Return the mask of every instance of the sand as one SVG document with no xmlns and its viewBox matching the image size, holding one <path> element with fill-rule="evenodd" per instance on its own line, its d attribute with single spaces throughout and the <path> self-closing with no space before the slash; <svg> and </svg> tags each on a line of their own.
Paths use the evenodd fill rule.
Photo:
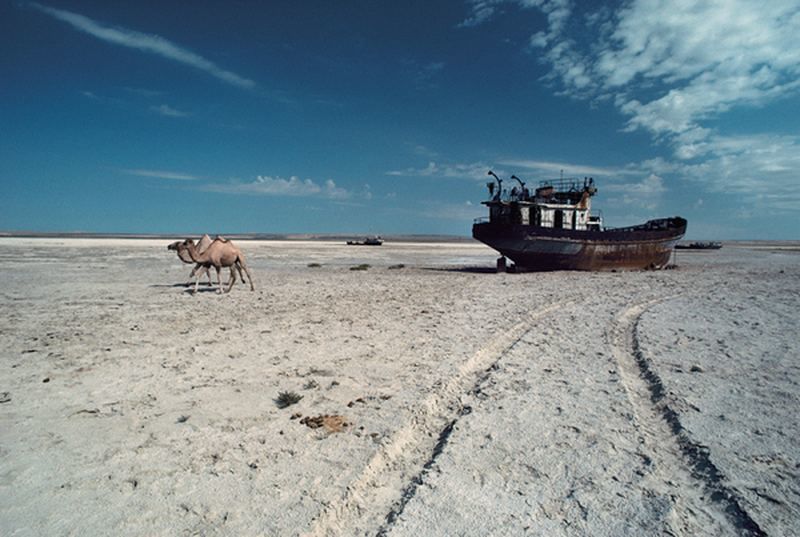
<svg viewBox="0 0 800 537">
<path fill-rule="evenodd" d="M 254 293 L 240 283 L 223 297 L 206 288 L 192 296 L 184 286 L 191 268 L 165 249 L 169 241 L 100 239 L 1 239 L 0 262 L 4 280 L 0 299 L 0 526 L 2 535 L 549 535 L 788 535 L 800 533 L 800 336 L 800 251 L 792 246 L 727 245 L 720 251 L 678 253 L 679 269 L 659 272 L 502 274 L 464 267 L 492 268 L 497 255 L 479 244 L 386 244 L 380 247 L 348 247 L 338 243 L 241 241 L 257 286 Z M 303 399 L 282 409 L 276 402 L 280 392 L 294 392 Z"/>
</svg>

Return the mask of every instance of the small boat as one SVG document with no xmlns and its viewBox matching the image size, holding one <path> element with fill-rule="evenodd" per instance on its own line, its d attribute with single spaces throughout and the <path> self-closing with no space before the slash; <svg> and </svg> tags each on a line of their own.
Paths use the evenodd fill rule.
<svg viewBox="0 0 800 537">
<path fill-rule="evenodd" d="M 503 256 L 498 261 L 498 268 L 504 267 L 506 256 L 520 268 L 534 271 L 565 270 L 660 269 L 668 264 L 674 247 L 685 233 L 688 221 L 678 216 L 651 220 L 639 225 L 619 228 L 604 228 L 602 217 L 591 214 L 591 198 L 597 191 L 592 178 L 543 181 L 533 194 L 517 176 L 511 177 L 520 183 L 509 192 L 502 189 L 502 180 L 490 171 L 497 183 L 487 183 L 490 199 L 481 203 L 489 208 L 489 217 L 477 219 L 472 228 L 473 237 L 496 250 Z"/>
<path fill-rule="evenodd" d="M 677 249 L 706 250 L 712 250 L 721 249 L 723 245 L 719 242 L 715 242 L 710 241 L 706 242 L 694 242 L 687 244 L 678 244 L 674 247 Z"/>
<path fill-rule="evenodd" d="M 347 241 L 346 245 L 362 245 L 375 246 L 379 246 L 383 244 L 383 239 L 379 236 L 375 236 L 366 238 L 362 241 Z"/>
</svg>

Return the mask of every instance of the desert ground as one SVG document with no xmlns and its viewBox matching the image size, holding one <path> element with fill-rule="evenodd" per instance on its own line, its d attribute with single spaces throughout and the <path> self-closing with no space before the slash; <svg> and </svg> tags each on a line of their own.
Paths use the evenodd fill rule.
<svg viewBox="0 0 800 537">
<path fill-rule="evenodd" d="M 294 535 L 466 535 L 638 535 L 797 535 L 800 531 L 800 251 L 798 244 L 727 244 L 719 251 L 679 251 L 676 269 L 653 272 L 493 274 L 496 254 L 482 245 L 390 243 L 377 247 L 352 247 L 330 242 L 236 242 L 246 254 L 256 291 L 238 282 L 229 295 L 219 295 L 204 284 L 195 296 L 185 286 L 191 268 L 166 249 L 169 240 L 1 238 L 0 243 L 0 369 L 0 533 L 7 536 Z M 303 397 L 283 409 L 277 399 L 285 391 Z"/>
</svg>

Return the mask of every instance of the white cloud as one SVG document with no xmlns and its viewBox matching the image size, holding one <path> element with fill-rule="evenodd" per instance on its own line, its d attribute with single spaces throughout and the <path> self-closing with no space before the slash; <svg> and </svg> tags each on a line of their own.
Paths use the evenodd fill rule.
<svg viewBox="0 0 800 537">
<path fill-rule="evenodd" d="M 627 205 L 632 205 L 650 210 L 656 209 L 663 193 L 667 191 L 662 177 L 652 173 L 640 181 L 621 184 L 608 184 L 602 187 L 604 191 L 620 194 L 621 198 L 613 198 L 614 201 Z"/>
<path fill-rule="evenodd" d="M 495 6 L 500 3 L 496 0 L 472 0 L 469 2 L 470 6 L 470 15 L 457 26 L 462 27 L 473 27 L 482 24 L 490 19 L 494 16 L 496 8 Z"/>
<path fill-rule="evenodd" d="M 288 179 L 266 176 L 258 176 L 254 181 L 250 182 L 230 181 L 232 182 L 204 185 L 201 189 L 208 191 L 233 194 L 249 194 L 275 196 L 318 197 L 340 200 L 351 198 L 350 192 L 337 186 L 333 180 L 327 180 L 323 183 L 319 184 L 309 179 L 303 179 L 293 176 Z"/>
<path fill-rule="evenodd" d="M 136 169 L 125 169 L 121 172 L 131 175 L 143 177 L 148 177 L 175 180 L 197 180 L 199 177 L 185 173 L 156 170 Z"/>
<path fill-rule="evenodd" d="M 248 89 L 253 88 L 257 85 L 253 81 L 221 68 L 211 61 L 162 37 L 117 27 L 105 26 L 85 16 L 72 12 L 34 3 L 30 3 L 32 7 L 44 13 L 69 24 L 78 30 L 110 43 L 151 53 L 201 70 L 229 84 Z"/>
<path fill-rule="evenodd" d="M 663 180 L 660 176 L 651 173 L 641 181 L 637 182 L 621 184 L 610 184 L 605 186 L 604 189 L 609 191 L 630 193 L 640 196 L 656 196 L 666 191 Z"/>
<path fill-rule="evenodd" d="M 677 164 L 677 171 L 683 176 L 704 184 L 713 191 L 743 194 L 751 202 L 762 205 L 771 205 L 783 209 L 800 210 L 800 200 L 797 189 L 799 183 L 797 170 L 800 169 L 800 139 L 790 136 L 761 135 L 751 136 L 730 136 L 712 135 L 703 145 L 701 154 L 704 158 L 697 162 Z"/>
<path fill-rule="evenodd" d="M 563 170 L 565 177 L 583 176 L 602 177 L 612 177 L 623 175 L 640 174 L 639 170 L 627 168 L 607 168 L 571 163 L 521 159 L 517 160 L 500 160 L 500 164 L 516 168 L 524 168 L 530 170 L 535 173 L 553 175 L 560 174 Z"/>
<path fill-rule="evenodd" d="M 151 110 L 161 115 L 169 117 L 187 117 L 189 114 L 178 110 L 169 106 L 165 104 L 158 106 L 154 106 L 150 107 Z"/>
<path fill-rule="evenodd" d="M 544 12 L 551 28 L 559 30 L 570 15 L 570 0 L 469 0 L 470 15 L 457 26 L 462 27 L 472 27 L 481 25 L 497 15 L 499 8 L 507 4 L 513 4 L 522 9 L 537 8 Z"/>
<path fill-rule="evenodd" d="M 419 177 L 436 177 L 459 178 L 466 178 L 478 180 L 482 180 L 486 178 L 488 170 L 492 168 L 484 163 L 450 164 L 440 165 L 435 162 L 431 161 L 425 168 L 408 168 L 401 170 L 387 171 L 386 175 L 394 176 Z"/>
<path fill-rule="evenodd" d="M 368 184 L 364 184 L 361 194 L 361 197 L 366 200 L 370 200 L 374 197 L 371 190 L 371 186 Z"/>
</svg>

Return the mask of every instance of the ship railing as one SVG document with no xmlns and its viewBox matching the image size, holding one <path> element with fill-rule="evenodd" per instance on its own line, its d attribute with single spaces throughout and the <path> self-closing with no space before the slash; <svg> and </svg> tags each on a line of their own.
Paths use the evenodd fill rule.
<svg viewBox="0 0 800 537">
<path fill-rule="evenodd" d="M 561 179 L 540 181 L 539 187 L 553 187 L 555 191 L 561 192 L 580 191 L 587 185 L 588 179 L 570 178 L 565 178 Z"/>
<path fill-rule="evenodd" d="M 500 196 L 495 195 L 495 196 L 484 201 L 483 203 L 499 202 L 506 203 L 518 202 L 533 201 L 534 199 L 533 195 L 528 191 L 524 192 L 520 191 L 514 192 L 513 190 L 510 192 L 504 188 Z"/>
</svg>

